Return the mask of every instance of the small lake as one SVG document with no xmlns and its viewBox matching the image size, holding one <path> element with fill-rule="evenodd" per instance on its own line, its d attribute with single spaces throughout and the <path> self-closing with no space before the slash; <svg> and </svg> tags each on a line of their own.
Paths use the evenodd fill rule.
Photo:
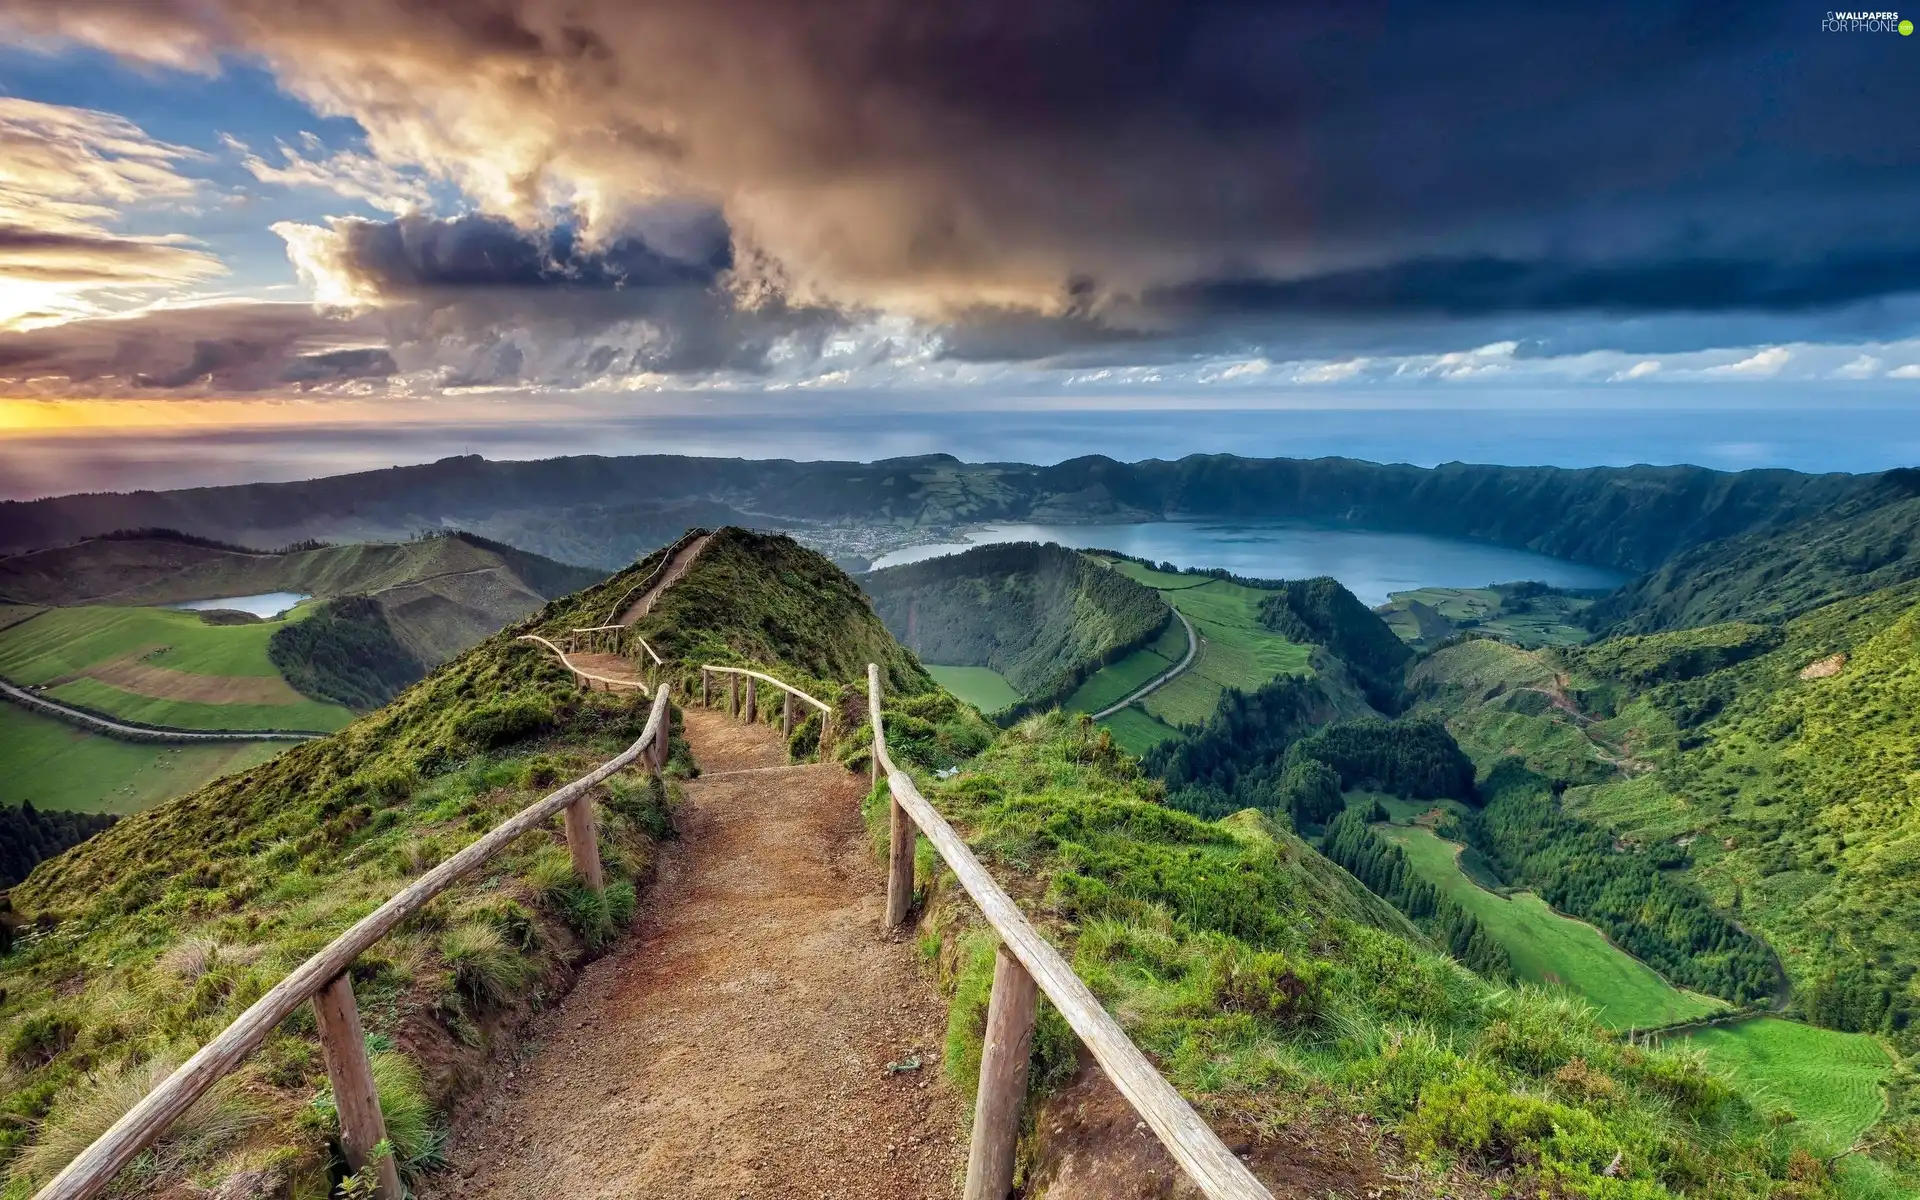
<svg viewBox="0 0 1920 1200">
<path fill-rule="evenodd" d="M 232 610 L 246 612 L 263 619 L 269 619 L 290 610 L 311 596 L 305 594 L 286 592 L 273 592 L 245 596 L 197 600 L 173 603 L 163 606 L 168 608 L 193 611 Z"/>
<path fill-rule="evenodd" d="M 1623 573 L 1484 543 L 1423 535 L 1289 524 L 1206 521 L 1171 521 L 1122 524 L 994 524 L 968 533 L 969 542 L 914 546 L 889 553 L 874 561 L 876 569 L 959 552 L 980 544 L 1016 541 L 1054 542 L 1071 547 L 1111 549 L 1182 567 L 1223 568 L 1242 577 L 1275 579 L 1332 575 L 1369 606 L 1387 602 L 1390 593 L 1424 586 L 1465 587 L 1529 580 L 1561 587 L 1612 589 L 1628 579 Z"/>
</svg>

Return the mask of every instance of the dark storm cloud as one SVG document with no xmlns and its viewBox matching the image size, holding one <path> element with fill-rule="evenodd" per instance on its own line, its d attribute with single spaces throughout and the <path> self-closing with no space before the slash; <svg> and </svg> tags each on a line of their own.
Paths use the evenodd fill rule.
<svg viewBox="0 0 1920 1200">
<path fill-rule="evenodd" d="M 636 236 L 619 236 L 602 245 L 584 245 L 579 229 L 567 224 L 531 232 L 501 218 L 475 214 L 445 220 L 414 214 L 388 222 L 360 220 L 336 222 L 341 260 L 363 282 L 385 295 L 406 295 L 468 289 L 550 289 L 612 290 L 705 287 L 714 285 L 732 264 L 731 238 L 723 218 L 710 209 L 693 214 L 676 233 L 686 257 L 672 255 Z"/>
<path fill-rule="evenodd" d="M 88 386 L 89 393 L 110 394 L 119 390 L 196 390 L 239 393 L 258 392 L 292 381 L 285 373 L 302 371 L 301 362 L 325 361 L 342 340 L 364 340 L 378 328 L 366 319 L 337 319 L 318 314 L 306 305 L 243 302 L 185 308 L 152 310 L 138 316 L 81 320 L 24 332 L 0 333 L 0 382 L 18 394 L 35 394 L 50 377 Z"/>
<path fill-rule="evenodd" d="M 1913 290 L 1920 186 L 1920 45 L 1897 36 L 1823 34 L 1820 9 L 1800 5 L 1279 4 L 1178 0 L 991 0 L 939 5 L 900 0 L 341 0 L 319 5 L 268 0 L 0 0 L 22 25 L 172 62 L 232 51 L 260 55 L 302 96 L 363 121 L 376 151 L 423 162 L 523 229 L 541 226 L 559 194 L 584 212 L 592 243 L 546 233 L 510 239 L 487 219 L 364 229 L 353 257 L 373 286 L 391 291 L 657 292 L 734 261 L 764 263 L 793 294 L 898 308 L 953 322 L 958 353 L 1038 354 L 1061 344 L 1115 350 L 1127 336 L 1287 339 L 1298 316 L 1439 331 L 1457 316 L 1820 310 Z M 663 251 L 652 236 L 622 244 L 620 229 L 664 195 L 705 197 L 726 218 L 729 258 Z"/>
<path fill-rule="evenodd" d="M 338 380 L 391 377 L 398 369 L 390 352 L 384 348 L 372 347 L 340 350 L 299 356 L 286 364 L 279 379 L 288 383 L 320 383 Z"/>
</svg>

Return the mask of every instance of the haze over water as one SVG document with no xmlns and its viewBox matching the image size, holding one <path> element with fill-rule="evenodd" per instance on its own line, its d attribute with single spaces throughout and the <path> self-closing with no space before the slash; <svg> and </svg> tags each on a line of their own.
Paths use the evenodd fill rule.
<svg viewBox="0 0 1920 1200">
<path fill-rule="evenodd" d="M 1561 587 L 1613 588 L 1627 577 L 1606 569 L 1481 543 L 1423 535 L 1279 524 L 1198 521 L 1094 525 L 995 524 L 970 533 L 971 542 L 915 546 L 885 555 L 874 563 L 876 569 L 959 552 L 980 544 L 1019 541 L 1055 542 L 1072 547 L 1111 549 L 1182 567 L 1218 567 L 1251 578 L 1303 578 L 1331 574 L 1367 605 L 1386 603 L 1390 593 L 1423 586 L 1474 587 L 1529 579 Z"/>
</svg>

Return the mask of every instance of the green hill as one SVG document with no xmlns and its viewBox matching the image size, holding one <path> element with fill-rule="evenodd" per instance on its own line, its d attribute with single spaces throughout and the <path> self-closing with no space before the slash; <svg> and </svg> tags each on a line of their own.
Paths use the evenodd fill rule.
<svg viewBox="0 0 1920 1200">
<path fill-rule="evenodd" d="M 1912 536 L 1920 521 L 1920 470 L 1902 469 L 1865 480 L 1860 488 L 1798 519 L 1686 548 L 1588 610 L 1587 624 L 1610 633 L 1640 633 L 1733 621 L 1779 622 L 1832 602 L 1920 578 L 1920 541 Z"/>
<path fill-rule="evenodd" d="M 1686 1052 L 1624 1045 L 1581 1007 L 1531 989 L 1501 989 L 1463 969 L 1306 843 L 1254 812 L 1211 821 L 1167 807 L 1164 788 L 1090 722 L 1051 712 L 998 732 L 939 690 L 875 617 L 851 579 L 791 540 L 723 528 L 642 626 L 687 684 L 698 661 L 755 662 L 826 697 L 849 722 L 839 756 L 863 768 L 860 679 L 869 660 L 887 673 L 889 739 L 927 791 L 1150 1055 L 1257 1164 L 1341 1132 L 1355 1157 L 1400 1177 L 1429 1172 L 1462 1194 L 1553 1192 L 1618 1200 L 1700 1195 L 1828 1197 L 1843 1193 L 1791 1124 L 1769 1124 L 1757 1103 Z M 578 690 L 550 656 L 514 635 L 563 632 L 657 566 L 656 557 L 492 636 L 343 731 L 136 816 L 44 864 L 12 894 L 16 920 L 36 931 L 0 960 L 0 1159 L 10 1198 L 27 1194 L 162 1065 L 203 1041 L 332 934 L 552 784 L 606 757 L 636 733 L 644 707 L 622 696 Z M 524 1014 L 568 986 L 570 965 L 625 926 L 656 841 L 670 826 L 671 791 L 649 782 L 615 780 L 602 800 L 610 899 L 598 905 L 578 888 L 559 846 L 530 837 L 357 965 L 354 986 L 396 1102 L 408 1098 L 421 1118 L 393 1132 L 410 1169 L 431 1169 L 434 1113 L 491 1052 L 506 1053 Z M 324 1193 L 329 1116 L 313 1103 L 325 1079 L 310 1023 L 294 1018 L 277 1031 L 219 1100 L 221 1120 L 192 1125 L 140 1181 L 157 1192 L 190 1174 L 203 1187 L 267 1160 L 292 1174 L 296 1195 Z M 920 938 L 952 1000 L 945 1068 L 962 1081 L 977 1058 L 992 943 L 949 882 L 935 872 Z M 1057 1087 L 1078 1068 L 1072 1042 L 1048 1014 L 1035 1041 L 1037 1088 Z M 1363 771 L 1353 747 L 1329 738 L 1325 759 Z M 460 985 L 478 968 L 505 985 L 493 991 Z M 432 1053 L 431 1072 L 409 1070 L 409 1057 Z M 1357 1114 L 1381 1132 L 1352 1138 Z M 1409 732 L 1409 751 L 1436 739 Z"/>
<path fill-rule="evenodd" d="M 1156 592 L 1072 550 L 1050 544 L 1012 543 L 981 546 L 967 552 L 871 572 L 861 582 L 885 626 L 925 662 L 950 666 L 987 667 L 998 673 L 1023 698 L 1025 708 L 1042 709 L 1062 701 L 1093 673 L 1153 641 L 1173 621 L 1171 610 Z"/>
</svg>

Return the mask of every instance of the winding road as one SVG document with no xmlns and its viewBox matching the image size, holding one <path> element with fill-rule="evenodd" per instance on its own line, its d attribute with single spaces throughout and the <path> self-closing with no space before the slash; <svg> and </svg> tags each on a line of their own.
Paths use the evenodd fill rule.
<svg viewBox="0 0 1920 1200">
<path fill-rule="evenodd" d="M 1194 661 L 1202 641 L 1185 615 L 1177 607 L 1172 610 L 1186 630 L 1189 642 L 1186 655 L 1180 662 L 1117 702 L 1092 714 L 1092 719 L 1097 720 L 1105 718 L 1150 694 L 1186 671 Z"/>
<path fill-rule="evenodd" d="M 128 725 L 58 703 L 0 679 L 0 694 L 20 704 L 90 730 L 126 740 L 173 743 L 196 742 L 278 741 L 303 741 L 325 736 L 317 732 L 277 731 L 191 731 L 171 728 Z"/>
</svg>

